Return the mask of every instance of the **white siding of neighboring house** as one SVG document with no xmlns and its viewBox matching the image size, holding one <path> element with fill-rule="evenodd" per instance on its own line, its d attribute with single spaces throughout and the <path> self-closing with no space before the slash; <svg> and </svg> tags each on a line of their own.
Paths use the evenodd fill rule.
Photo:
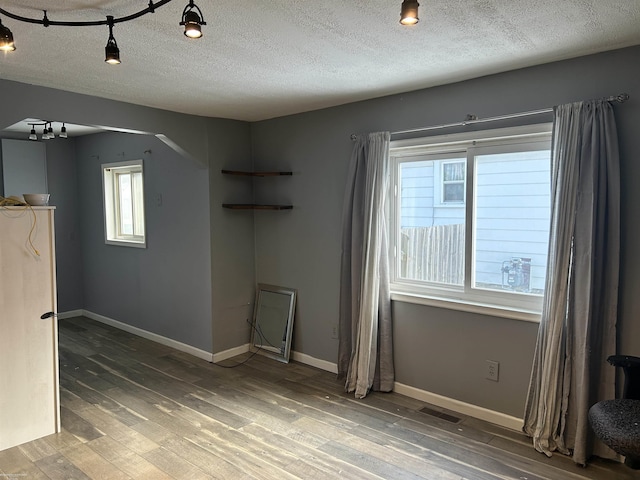
<svg viewBox="0 0 640 480">
<path fill-rule="evenodd" d="M 518 161 L 508 160 L 498 155 L 486 155 L 479 158 L 476 166 L 475 245 L 475 264 L 476 284 L 501 286 L 506 284 L 506 276 L 503 272 L 503 262 L 508 262 L 513 258 L 531 258 L 531 274 L 530 285 L 532 290 L 541 291 L 544 287 L 550 212 L 549 178 L 550 174 L 549 152 L 522 152 L 517 154 Z M 402 165 L 401 202 L 401 229 L 443 225 L 464 224 L 464 205 L 445 204 L 441 201 L 439 167 L 439 161 L 422 161 Z"/>
<path fill-rule="evenodd" d="M 429 227 L 434 225 L 434 167 L 433 162 L 417 162 L 403 166 L 402 173 L 401 198 L 401 228 L 410 227 Z"/>
<path fill-rule="evenodd" d="M 548 152 L 522 152 L 518 154 L 519 161 L 508 161 L 489 154 L 481 159 L 476 167 L 476 203 L 475 207 L 476 279 L 476 283 L 503 284 L 501 265 L 512 257 L 521 258 L 531 258 L 531 289 L 541 291 L 544 287 L 550 217 L 550 165 Z"/>
<path fill-rule="evenodd" d="M 440 176 L 439 162 L 426 161 L 403 165 L 402 179 L 401 228 L 410 227 L 429 227 L 438 225 L 463 224 L 465 216 L 464 204 L 446 204 L 442 202 L 439 182 Z M 461 161 L 466 161 L 466 158 L 460 158 Z"/>
</svg>

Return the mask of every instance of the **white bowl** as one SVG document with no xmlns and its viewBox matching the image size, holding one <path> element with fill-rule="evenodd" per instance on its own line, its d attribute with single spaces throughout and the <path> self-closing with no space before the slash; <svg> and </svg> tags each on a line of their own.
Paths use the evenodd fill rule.
<svg viewBox="0 0 640 480">
<path fill-rule="evenodd" d="M 48 205 L 50 194 L 43 194 L 37 193 L 39 194 L 29 193 L 30 194 L 25 193 L 23 195 L 25 202 L 32 206 L 44 206 Z"/>
</svg>

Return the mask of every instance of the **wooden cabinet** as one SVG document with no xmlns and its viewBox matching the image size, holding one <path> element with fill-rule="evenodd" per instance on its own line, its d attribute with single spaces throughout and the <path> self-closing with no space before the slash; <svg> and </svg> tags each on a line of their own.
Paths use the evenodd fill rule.
<svg viewBox="0 0 640 480">
<path fill-rule="evenodd" d="M 0 450 L 27 442 L 60 431 L 59 404 L 57 319 L 53 316 L 42 320 L 43 313 L 56 311 L 55 251 L 54 246 L 54 207 L 0 207 Z"/>
</svg>

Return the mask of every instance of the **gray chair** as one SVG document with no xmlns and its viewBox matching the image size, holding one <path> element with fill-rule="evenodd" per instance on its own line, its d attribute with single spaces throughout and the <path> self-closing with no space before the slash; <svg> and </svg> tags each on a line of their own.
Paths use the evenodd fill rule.
<svg viewBox="0 0 640 480">
<path fill-rule="evenodd" d="M 625 456 L 625 464 L 633 469 L 640 469 L 640 358 L 631 356 L 616 355 L 608 357 L 608 362 L 615 366 L 623 368 L 625 379 L 622 398 L 618 399 L 601 401 L 592 406 L 589 411 L 589 421 L 597 437 L 605 444 L 619 454 Z"/>
</svg>

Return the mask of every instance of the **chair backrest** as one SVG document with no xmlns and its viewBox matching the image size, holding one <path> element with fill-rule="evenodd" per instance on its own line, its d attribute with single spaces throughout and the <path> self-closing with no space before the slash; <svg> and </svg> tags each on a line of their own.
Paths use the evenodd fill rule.
<svg viewBox="0 0 640 480">
<path fill-rule="evenodd" d="M 622 398 L 640 400 L 640 358 L 638 357 L 622 355 L 614 355 L 607 358 L 608 362 L 612 365 L 623 368 L 625 378 Z"/>
</svg>

